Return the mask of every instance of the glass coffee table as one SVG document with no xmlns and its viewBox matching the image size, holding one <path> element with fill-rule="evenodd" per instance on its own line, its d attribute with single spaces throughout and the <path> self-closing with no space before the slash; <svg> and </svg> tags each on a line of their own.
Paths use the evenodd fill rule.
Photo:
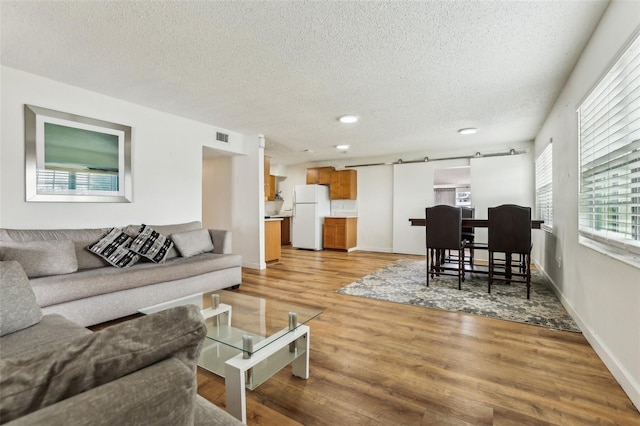
<svg viewBox="0 0 640 426">
<path fill-rule="evenodd" d="M 193 304 L 199 307 L 205 320 L 207 333 L 198 362 L 199 366 L 220 376 L 225 378 L 226 403 L 228 412 L 246 424 L 246 399 L 245 388 L 252 390 L 291 363 L 293 375 L 305 379 L 309 378 L 309 344 L 310 330 L 306 323 L 321 314 L 322 310 L 318 308 L 300 306 L 278 301 L 222 290 L 210 292 L 199 293 L 138 310 L 144 314 L 150 314 L 180 305 Z"/>
</svg>

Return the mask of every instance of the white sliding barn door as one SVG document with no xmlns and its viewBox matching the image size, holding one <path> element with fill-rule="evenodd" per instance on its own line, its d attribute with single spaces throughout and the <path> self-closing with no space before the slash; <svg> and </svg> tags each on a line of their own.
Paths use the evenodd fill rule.
<svg viewBox="0 0 640 426">
<path fill-rule="evenodd" d="M 432 205 L 434 197 L 433 184 L 433 163 L 395 164 L 393 170 L 394 175 L 393 224 L 393 251 L 396 253 L 424 255 L 426 251 L 425 244 L 425 227 L 411 227 L 408 218 L 425 218 L 425 208 Z"/>
<path fill-rule="evenodd" d="M 471 202 L 475 210 L 475 217 L 479 219 L 487 219 L 487 208 L 504 204 L 515 204 L 534 208 L 534 165 L 530 154 L 526 153 L 517 155 L 471 159 Z M 487 228 L 476 228 L 475 233 L 475 240 L 481 242 L 487 242 Z M 476 259 L 487 259 L 487 252 L 481 250 L 476 252 Z"/>
</svg>

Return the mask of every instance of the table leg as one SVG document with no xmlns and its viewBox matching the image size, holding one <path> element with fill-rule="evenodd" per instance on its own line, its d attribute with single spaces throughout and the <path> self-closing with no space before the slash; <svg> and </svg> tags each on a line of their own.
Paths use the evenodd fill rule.
<svg viewBox="0 0 640 426">
<path fill-rule="evenodd" d="M 305 345 L 306 348 L 304 357 L 299 357 L 295 359 L 292 363 L 292 375 L 305 379 L 309 379 L 309 364 L 310 342 L 310 331 L 301 337 L 297 341 L 297 349 L 298 351 L 301 345 Z"/>
<path fill-rule="evenodd" d="M 245 376 L 244 371 L 229 364 L 225 364 L 225 380 L 226 406 L 229 413 L 246 424 L 246 411 Z"/>
</svg>

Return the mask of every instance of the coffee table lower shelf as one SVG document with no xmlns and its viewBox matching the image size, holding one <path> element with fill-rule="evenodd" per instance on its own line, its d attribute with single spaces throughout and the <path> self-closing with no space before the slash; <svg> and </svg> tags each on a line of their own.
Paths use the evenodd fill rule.
<svg viewBox="0 0 640 426">
<path fill-rule="evenodd" d="M 260 348 L 251 355 L 240 350 L 210 339 L 206 339 L 198 362 L 199 366 L 213 373 L 225 378 L 226 403 L 228 412 L 246 424 L 246 389 L 253 390 L 291 363 L 293 375 L 305 379 L 309 378 L 309 351 L 310 329 L 307 325 L 299 325 L 293 330 L 285 330 L 257 343 L 255 348 Z"/>
</svg>

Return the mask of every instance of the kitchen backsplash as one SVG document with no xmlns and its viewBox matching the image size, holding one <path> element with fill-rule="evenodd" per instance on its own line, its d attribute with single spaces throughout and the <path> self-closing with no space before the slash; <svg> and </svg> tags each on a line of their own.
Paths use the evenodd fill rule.
<svg viewBox="0 0 640 426">
<path fill-rule="evenodd" d="M 276 215 L 283 214 L 282 210 L 283 204 L 283 200 L 280 200 L 276 201 L 265 201 L 265 215 L 269 216 L 272 215 Z"/>
<path fill-rule="evenodd" d="M 358 216 L 358 207 L 357 200 L 333 200 L 331 203 L 331 214 L 335 216 Z M 265 201 L 265 215 L 269 216 L 278 215 L 287 215 L 292 213 L 291 209 L 283 210 L 283 200 L 279 200 L 275 201 Z"/>
<path fill-rule="evenodd" d="M 358 216 L 358 205 L 357 200 L 331 200 L 331 215 L 337 215 Z"/>
</svg>

